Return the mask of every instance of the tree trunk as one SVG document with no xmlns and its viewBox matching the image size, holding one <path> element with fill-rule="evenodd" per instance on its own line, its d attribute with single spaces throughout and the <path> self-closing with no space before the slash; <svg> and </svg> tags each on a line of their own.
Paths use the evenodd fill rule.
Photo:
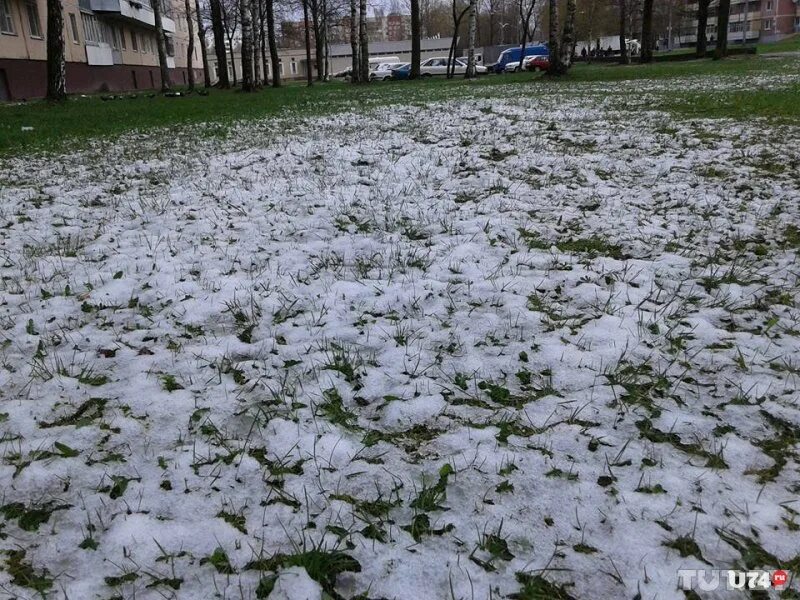
<svg viewBox="0 0 800 600">
<path fill-rule="evenodd" d="M 251 13 L 249 4 L 249 0 L 239 0 L 239 4 L 241 24 L 241 53 L 242 75 L 242 92 L 251 92 L 254 90 L 253 81 L 253 67 L 252 63 L 253 55 L 252 48 Z"/>
<path fill-rule="evenodd" d="M 696 46 L 696 58 L 705 58 L 707 51 L 707 26 L 710 0 L 699 0 L 698 7 L 698 22 Z"/>
<path fill-rule="evenodd" d="M 558 0 L 549 0 L 549 27 L 548 36 L 549 40 L 548 45 L 549 64 L 548 75 L 555 76 L 560 76 L 562 73 L 561 60 L 561 51 L 559 35 L 559 17 Z"/>
<path fill-rule="evenodd" d="M 188 89 L 192 92 L 195 88 L 195 76 L 193 66 L 194 42 L 194 26 L 192 12 L 191 0 L 185 0 L 185 7 L 188 35 L 187 60 L 188 82 Z"/>
<path fill-rule="evenodd" d="M 653 4 L 654 0 L 643 0 L 642 21 L 642 31 L 641 48 L 640 63 L 648 63 L 652 62 L 653 56 Z"/>
<path fill-rule="evenodd" d="M 316 68 L 316 76 L 317 80 L 322 81 L 323 75 L 324 48 L 321 42 L 322 35 L 321 28 L 320 12 L 321 12 L 319 0 L 309 0 L 314 3 L 311 6 L 311 19 L 314 32 L 315 44 L 314 44 Z"/>
<path fill-rule="evenodd" d="M 195 5 L 198 30 L 198 35 L 200 42 L 200 46 L 202 57 L 204 81 L 204 88 L 211 88 L 211 82 L 206 43 L 206 30 L 200 9 L 199 0 L 195 0 Z"/>
<path fill-rule="evenodd" d="M 369 73 L 369 45 L 367 23 L 367 0 L 359 0 L 359 30 L 360 52 L 360 66 L 359 79 L 361 83 L 370 83 Z"/>
<path fill-rule="evenodd" d="M 350 0 L 350 34 L 351 56 L 351 82 L 355 83 L 359 83 L 360 59 L 360 52 L 358 38 L 358 27 L 357 22 L 358 12 L 356 0 Z"/>
<path fill-rule="evenodd" d="M 235 87 L 238 83 L 237 71 L 235 65 L 233 40 L 232 36 L 228 36 L 228 42 L 229 50 L 231 58 L 232 84 Z M 224 64 L 227 66 L 227 56 Z"/>
<path fill-rule="evenodd" d="M 266 0 L 267 25 L 268 31 L 268 40 L 272 72 L 272 83 L 273 87 L 280 87 L 281 83 L 280 66 L 275 31 L 274 11 L 273 0 Z"/>
<path fill-rule="evenodd" d="M 575 28 L 576 0 L 567 0 L 566 10 L 567 12 L 563 29 L 561 44 L 561 74 L 566 74 L 572 64 L 574 53 L 574 49 L 576 41 Z"/>
<path fill-rule="evenodd" d="M 409 76 L 410 79 L 416 79 L 420 77 L 421 49 L 420 5 L 418 0 L 410 0 L 411 24 L 411 66 Z"/>
<path fill-rule="evenodd" d="M 720 0 L 717 13 L 717 36 L 714 59 L 723 59 L 727 54 L 727 47 L 729 23 L 729 19 L 731 0 Z"/>
<path fill-rule="evenodd" d="M 153 10 L 156 33 L 156 41 L 161 79 L 161 91 L 166 92 L 170 90 L 170 77 L 167 62 L 166 44 L 162 20 L 162 13 L 161 0 L 153 0 L 151 4 Z"/>
<path fill-rule="evenodd" d="M 218 81 L 219 88 L 230 88 L 230 82 L 227 61 L 227 55 L 225 45 L 225 32 L 221 7 L 220 0 L 209 0 L 212 24 L 212 30 L 214 41 L 215 54 L 217 59 Z"/>
<path fill-rule="evenodd" d="M 312 68 L 311 57 L 311 49 L 309 25 L 308 0 L 303 0 L 304 25 L 305 27 L 305 42 L 306 58 L 307 84 L 310 88 L 313 84 Z"/>
<path fill-rule="evenodd" d="M 619 32 L 620 54 L 620 64 L 629 64 L 629 59 L 626 40 L 627 38 L 627 17 L 628 19 L 627 10 L 628 6 L 627 5 L 628 0 L 619 0 L 620 12 L 620 27 Z"/>
<path fill-rule="evenodd" d="M 469 9 L 468 45 L 468 54 L 467 52 L 468 61 L 465 76 L 466 79 L 473 79 L 476 77 L 475 58 L 476 29 L 477 27 L 477 0 L 470 0 Z"/>
<path fill-rule="evenodd" d="M 256 0 L 250 0 L 251 26 L 251 35 L 252 41 L 251 46 L 251 50 L 253 70 L 253 86 L 257 88 L 261 83 L 261 73 L 259 55 L 260 40 L 259 31 L 259 23 Z"/>
<path fill-rule="evenodd" d="M 47 0 L 47 93 L 46 97 L 49 102 L 60 103 L 66 100 L 65 56 L 63 7 L 61 0 Z"/>
<path fill-rule="evenodd" d="M 263 75 L 263 81 L 264 85 L 268 85 L 269 82 L 268 77 L 268 65 L 266 47 L 267 43 L 265 31 L 265 26 L 266 20 L 264 2 L 263 0 L 258 0 L 259 4 L 259 18 L 260 40 L 260 46 L 261 60 Z"/>
</svg>

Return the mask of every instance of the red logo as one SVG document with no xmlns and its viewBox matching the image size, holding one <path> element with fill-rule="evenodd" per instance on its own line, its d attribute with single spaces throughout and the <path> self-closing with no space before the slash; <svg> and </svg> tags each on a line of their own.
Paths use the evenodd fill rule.
<svg viewBox="0 0 800 600">
<path fill-rule="evenodd" d="M 772 583 L 773 587 L 780 587 L 786 585 L 787 581 L 787 573 L 782 570 L 775 570 L 772 575 Z"/>
</svg>

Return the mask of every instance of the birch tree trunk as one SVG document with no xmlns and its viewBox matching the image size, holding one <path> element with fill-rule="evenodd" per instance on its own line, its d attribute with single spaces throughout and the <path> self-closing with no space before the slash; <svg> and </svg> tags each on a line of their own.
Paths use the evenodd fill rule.
<svg viewBox="0 0 800 600">
<path fill-rule="evenodd" d="M 321 27 L 321 14 L 320 0 L 309 0 L 314 3 L 310 5 L 312 25 L 314 30 L 315 42 L 314 50 L 315 48 L 316 76 L 317 80 L 322 81 L 323 75 L 324 49 L 321 40 L 322 36 Z"/>
<path fill-rule="evenodd" d="M 369 83 L 369 45 L 367 23 L 367 0 L 359 0 L 359 34 L 360 56 L 360 66 L 359 79 L 361 83 Z"/>
<path fill-rule="evenodd" d="M 64 27 L 62 0 L 47 0 L 47 88 L 46 97 L 49 102 L 60 103 L 66 101 L 65 51 L 63 31 Z"/>
<path fill-rule="evenodd" d="M 185 0 L 185 7 L 187 27 L 189 40 L 188 39 L 187 55 L 188 89 L 192 92 L 195 88 L 195 75 L 193 66 L 194 42 L 194 27 L 192 11 L 192 4 L 191 0 Z"/>
<path fill-rule="evenodd" d="M 266 0 L 267 25 L 268 31 L 268 40 L 272 72 L 272 83 L 273 87 L 281 87 L 280 66 L 275 32 L 274 9 L 273 0 Z"/>
<path fill-rule="evenodd" d="M 308 0 L 302 0 L 304 17 L 305 39 L 306 62 L 307 80 L 307 84 L 310 88 L 313 84 L 311 56 L 311 49 L 309 25 Z"/>
<path fill-rule="evenodd" d="M 209 0 L 212 24 L 212 30 L 214 41 L 214 47 L 217 60 L 218 82 L 219 87 L 225 89 L 230 87 L 230 80 L 227 63 L 227 55 L 225 45 L 225 30 L 221 5 L 220 0 Z"/>
<path fill-rule="evenodd" d="M 240 0 L 239 2 L 241 25 L 241 38 L 242 92 L 252 92 L 254 88 L 253 83 L 253 69 L 252 61 L 253 57 L 252 48 L 251 13 L 249 4 L 249 0 Z"/>
<path fill-rule="evenodd" d="M 251 35 L 252 41 L 251 48 L 253 71 L 253 87 L 259 87 L 261 83 L 261 73 L 259 57 L 260 36 L 259 33 L 260 29 L 258 25 L 259 23 L 256 0 L 250 0 L 251 26 Z"/>
<path fill-rule="evenodd" d="M 561 59 L 561 52 L 559 36 L 559 17 L 558 0 L 549 0 L 549 39 L 548 46 L 549 62 L 548 75 L 554 76 L 558 76 L 562 74 Z"/>
<path fill-rule="evenodd" d="M 475 50 L 477 19 L 477 0 L 470 0 L 469 11 L 468 40 L 468 62 L 465 77 L 467 79 L 473 79 L 476 77 L 475 58 Z"/>
<path fill-rule="evenodd" d="M 357 21 L 358 15 L 357 0 L 350 0 L 350 34 L 351 56 L 351 82 L 355 83 L 359 83 L 360 59 L 360 52 L 358 36 L 358 28 Z"/>
<path fill-rule="evenodd" d="M 208 61 L 206 33 L 206 28 L 201 13 L 199 0 L 195 0 L 196 15 L 198 28 L 198 35 L 200 42 L 200 47 L 202 59 L 204 80 L 204 88 L 210 88 L 211 86 L 210 73 Z"/>
<path fill-rule="evenodd" d="M 161 0 L 152 0 L 152 7 L 154 15 L 156 34 L 156 41 L 161 80 L 161 91 L 166 92 L 170 90 L 170 77 L 167 63 L 166 42 L 163 28 Z"/>
<path fill-rule="evenodd" d="M 561 43 L 561 74 L 565 74 L 571 66 L 575 43 L 575 28 L 576 0 L 567 0 L 566 13 Z"/>
</svg>

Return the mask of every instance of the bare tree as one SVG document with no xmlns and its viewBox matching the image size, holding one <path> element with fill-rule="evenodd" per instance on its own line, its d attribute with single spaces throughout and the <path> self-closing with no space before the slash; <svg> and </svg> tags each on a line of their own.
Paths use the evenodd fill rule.
<svg viewBox="0 0 800 600">
<path fill-rule="evenodd" d="M 272 71 L 272 83 L 273 87 L 281 87 L 280 65 L 275 32 L 274 7 L 273 0 L 266 0 L 266 8 L 268 35 L 268 40 Z"/>
<path fill-rule="evenodd" d="M 258 21 L 259 25 L 260 52 L 263 75 L 263 81 L 264 85 L 268 85 L 268 71 L 267 53 L 266 49 L 267 45 L 267 36 L 265 32 L 266 22 L 266 9 L 264 0 L 257 0 L 259 17 Z"/>
<path fill-rule="evenodd" d="M 161 91 L 166 92 L 170 90 L 170 77 L 167 62 L 166 42 L 163 28 L 161 0 L 153 0 L 152 4 L 156 33 L 156 41 L 161 80 Z"/>
<path fill-rule="evenodd" d="M 315 44 L 315 57 L 317 73 L 316 78 L 321 81 L 324 75 L 323 71 L 324 53 L 324 44 L 322 38 L 322 25 L 324 17 L 322 4 L 321 0 L 306 0 L 308 1 L 312 25 L 314 30 Z"/>
<path fill-rule="evenodd" d="M 711 0 L 698 0 L 698 7 L 697 20 L 698 24 L 697 28 L 696 51 L 696 58 L 705 58 L 707 51 L 707 25 Z"/>
<path fill-rule="evenodd" d="M 420 7 L 419 0 L 410 0 L 411 24 L 411 65 L 409 75 L 410 79 L 416 79 L 420 77 L 421 49 Z"/>
<path fill-rule="evenodd" d="M 476 30 L 477 28 L 477 0 L 470 0 L 469 7 L 469 22 L 468 45 L 468 60 L 465 78 L 470 79 L 476 78 L 475 57 Z"/>
<path fill-rule="evenodd" d="M 518 5 L 521 37 L 520 42 L 520 51 L 519 68 L 521 71 L 525 55 L 525 51 L 528 39 L 530 29 L 530 25 L 536 6 L 536 0 L 519 0 Z M 556 27 L 558 26 L 557 17 L 557 6 L 556 9 Z M 552 65 L 552 48 L 550 51 Z M 552 33 L 552 25 L 551 30 Z"/>
<path fill-rule="evenodd" d="M 370 79 L 369 74 L 369 44 L 367 24 L 367 0 L 359 0 L 359 34 L 360 58 L 359 81 L 364 84 L 369 83 Z"/>
<path fill-rule="evenodd" d="M 551 76 L 560 76 L 563 71 L 561 64 L 561 54 L 559 34 L 559 15 L 558 0 L 549 0 L 549 20 L 548 43 L 549 65 L 547 73 Z"/>
<path fill-rule="evenodd" d="M 66 98 L 65 53 L 63 32 L 64 28 L 62 0 L 47 0 L 47 88 L 46 97 L 49 102 L 58 103 L 64 102 Z"/>
<path fill-rule="evenodd" d="M 249 0 L 239 0 L 240 15 L 241 21 L 241 53 L 242 75 L 242 92 L 250 92 L 254 91 L 253 78 L 253 61 L 252 42 L 251 19 L 251 12 L 249 4 Z"/>
<path fill-rule="evenodd" d="M 221 3 L 222 17 L 227 41 L 232 73 L 232 85 L 236 86 L 238 82 L 236 67 L 234 48 L 234 39 L 239 26 L 238 20 L 239 12 L 239 0 L 224 0 Z M 227 69 L 228 60 L 226 55 L 222 64 Z"/>
<path fill-rule="evenodd" d="M 185 14 L 188 32 L 187 60 L 188 82 L 188 89 L 192 92 L 195 88 L 195 75 L 193 65 L 194 43 L 194 27 L 192 11 L 192 5 L 191 0 L 185 0 Z"/>
<path fill-rule="evenodd" d="M 719 0 L 717 12 L 717 39 L 715 47 L 714 58 L 719 59 L 724 58 L 727 54 L 727 48 L 730 10 L 731 0 Z M 743 30 L 743 36 L 747 34 Z"/>
<path fill-rule="evenodd" d="M 204 83 L 204 87 L 207 88 L 211 87 L 210 71 L 208 61 L 206 37 L 207 29 L 200 8 L 200 0 L 195 0 L 196 15 L 198 30 L 198 35 L 200 42 L 200 47 L 203 66 Z"/>
<path fill-rule="evenodd" d="M 470 4 L 467 4 L 462 7 L 458 5 L 459 0 L 452 0 L 451 4 L 451 8 L 453 24 L 453 30 L 451 38 L 451 43 L 448 55 L 448 62 L 446 76 L 449 79 L 454 77 L 455 71 L 455 60 L 460 27 L 463 19 L 467 14 L 470 8 Z"/>
<path fill-rule="evenodd" d="M 645 63 L 652 62 L 653 56 L 653 47 L 654 43 L 653 36 L 653 10 L 654 0 L 644 0 L 642 14 L 642 32 L 640 62 Z"/>
<path fill-rule="evenodd" d="M 627 45 L 627 34 L 628 4 L 629 0 L 618 0 L 619 6 L 619 32 L 620 54 L 620 64 L 628 64 L 630 62 Z"/>
<path fill-rule="evenodd" d="M 311 57 L 311 48 L 309 24 L 309 19 L 308 0 L 302 0 L 304 18 L 305 40 L 306 61 L 307 69 L 306 67 L 307 75 L 307 84 L 310 88 L 313 84 L 312 68 Z"/>
<path fill-rule="evenodd" d="M 225 47 L 225 41 L 226 21 L 221 0 L 209 0 L 215 52 L 217 60 L 218 82 L 218 86 L 224 89 L 230 87 L 230 79 L 228 69 L 227 53 Z"/>
<path fill-rule="evenodd" d="M 359 83 L 360 65 L 360 50 L 358 34 L 357 15 L 358 10 L 357 5 L 357 0 L 350 0 L 350 28 L 351 62 L 351 82 L 355 83 Z"/>
<path fill-rule="evenodd" d="M 563 29 L 560 50 L 561 56 L 560 60 L 561 74 L 566 74 L 572 64 L 576 41 L 575 28 L 576 0 L 567 0 L 566 11 L 566 15 Z"/>
<path fill-rule="evenodd" d="M 259 87 L 261 83 L 261 73 L 259 57 L 260 33 L 257 0 L 249 0 L 251 19 L 251 50 L 253 70 L 253 83 L 254 87 Z"/>
</svg>

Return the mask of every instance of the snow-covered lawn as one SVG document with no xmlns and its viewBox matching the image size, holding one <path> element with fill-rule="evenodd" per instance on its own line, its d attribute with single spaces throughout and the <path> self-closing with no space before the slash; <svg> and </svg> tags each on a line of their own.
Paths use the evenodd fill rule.
<svg viewBox="0 0 800 600">
<path fill-rule="evenodd" d="M 800 571 L 799 465 L 800 287 L 800 128 L 781 123 L 681 120 L 645 107 L 666 90 L 784 85 L 797 75 L 772 77 L 558 86 L 522 98 L 514 86 L 496 88 L 495 96 L 316 118 L 244 124 L 223 138 L 196 127 L 102 143 L 70 155 L 7 160 L 0 174 L 0 594 L 65 598 L 267 598 L 400 598 L 684 598 L 677 588 L 679 568 L 781 567 Z M 616 110 L 618 93 L 638 100 L 636 110 Z"/>
</svg>

